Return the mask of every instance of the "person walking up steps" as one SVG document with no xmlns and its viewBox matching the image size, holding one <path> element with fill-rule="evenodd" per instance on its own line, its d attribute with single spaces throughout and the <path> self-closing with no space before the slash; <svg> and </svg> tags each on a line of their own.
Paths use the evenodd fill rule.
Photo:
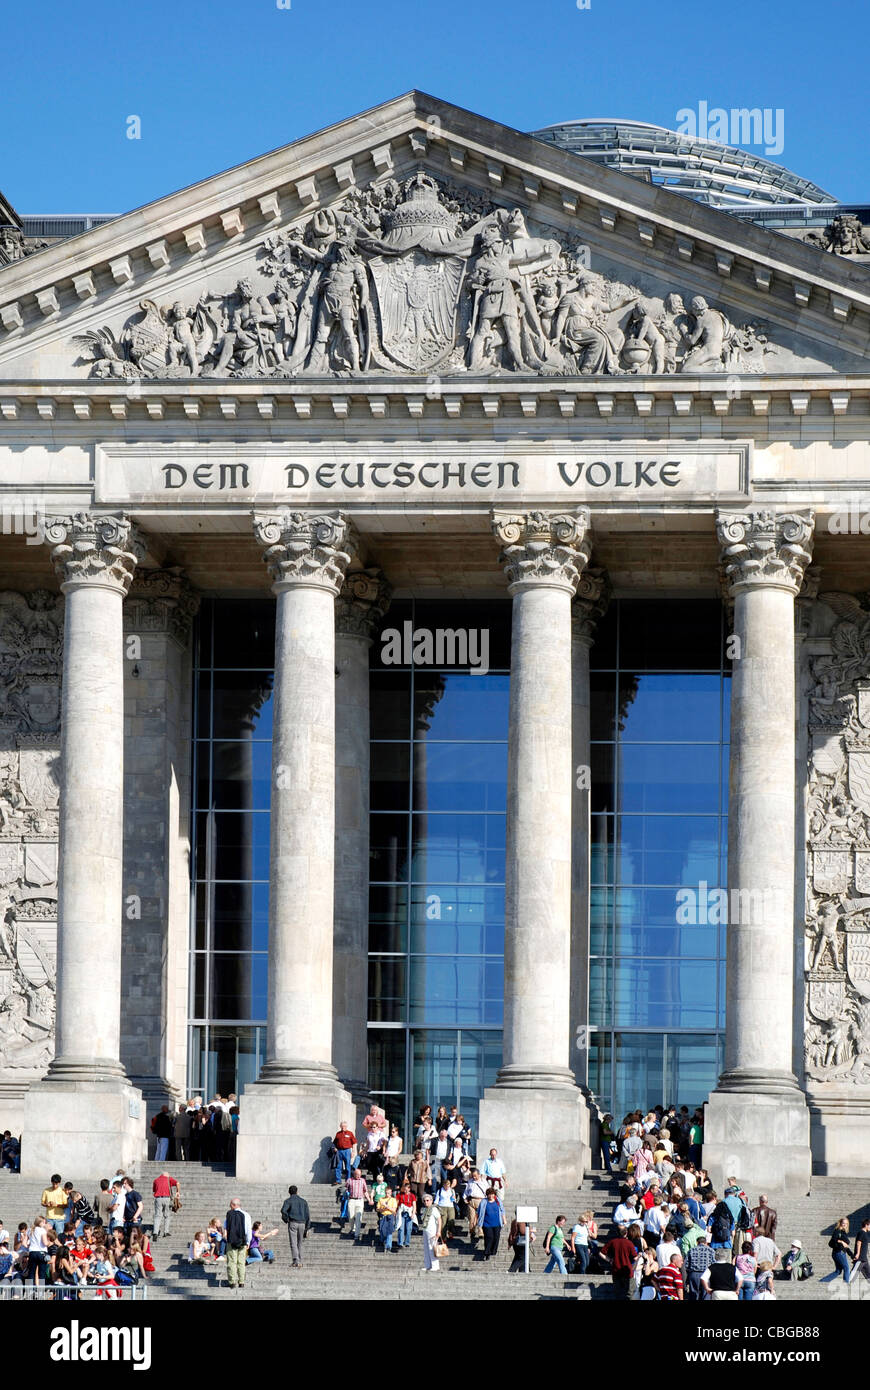
<svg viewBox="0 0 870 1390">
<path fill-rule="evenodd" d="M 281 1218 L 287 1224 L 292 1264 L 292 1268 L 303 1268 L 302 1242 L 307 1236 L 310 1226 L 310 1210 L 307 1201 L 298 1195 L 297 1185 L 291 1185 L 288 1190 L 289 1194 L 282 1207 Z"/>
</svg>

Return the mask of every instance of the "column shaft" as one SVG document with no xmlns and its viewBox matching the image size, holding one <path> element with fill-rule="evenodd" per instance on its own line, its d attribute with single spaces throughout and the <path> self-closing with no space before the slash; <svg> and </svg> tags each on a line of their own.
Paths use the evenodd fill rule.
<svg viewBox="0 0 870 1390">
<path fill-rule="evenodd" d="M 571 808 L 573 777 L 571 754 L 571 590 L 533 585 L 513 593 L 508 779 L 505 945 L 504 1049 L 499 1084 L 563 1084 L 569 1080 L 569 993 L 571 894 Z"/>
<path fill-rule="evenodd" d="M 332 1064 L 332 952 L 334 847 L 335 668 L 334 595 L 328 588 L 291 586 L 278 591 L 273 719 L 273 769 L 270 866 L 270 942 L 267 1071 L 335 1073 Z"/>
<path fill-rule="evenodd" d="M 796 1088 L 792 1065 L 792 1038 L 794 974 L 794 817 L 795 795 L 794 595 L 787 589 L 764 586 L 735 594 L 734 627 L 741 653 L 732 675 L 728 860 L 729 920 L 727 935 L 727 996 L 725 1071 L 718 1088 L 740 1090 Z"/>
</svg>

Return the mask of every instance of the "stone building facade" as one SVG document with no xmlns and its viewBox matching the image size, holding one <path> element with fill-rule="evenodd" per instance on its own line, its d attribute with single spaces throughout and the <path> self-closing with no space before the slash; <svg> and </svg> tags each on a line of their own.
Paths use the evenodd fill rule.
<svg viewBox="0 0 870 1390">
<path fill-rule="evenodd" d="M 261 1019 L 254 1052 L 227 1074 L 245 1083 L 237 1164 L 241 1179 L 317 1171 L 325 1139 L 382 1085 L 366 1065 L 398 966 L 377 957 L 374 1020 L 365 971 L 374 938 L 369 853 L 386 863 L 374 764 L 406 740 L 416 761 L 410 816 L 429 868 L 405 871 L 412 937 L 442 901 L 425 889 L 438 858 L 438 751 L 425 732 L 450 709 L 443 673 L 417 680 L 412 733 L 367 736 L 386 708 L 377 652 L 389 616 L 450 603 L 450 640 L 485 629 L 484 612 L 510 613 L 510 643 L 490 712 L 504 694 L 503 838 L 481 871 L 462 869 L 469 839 L 459 832 L 452 888 L 466 917 L 488 884 L 503 885 L 503 984 L 496 1000 L 483 946 L 479 1009 L 457 955 L 457 1053 L 481 1083 L 473 1094 L 480 1145 L 497 1145 L 519 1183 L 579 1181 L 601 1088 L 590 1084 L 591 1031 L 626 1007 L 589 970 L 601 901 L 631 888 L 618 811 L 596 808 L 596 639 L 618 604 L 633 604 L 653 655 L 688 600 L 724 635 L 731 689 L 727 821 L 727 904 L 722 925 L 722 1063 L 707 1100 L 705 1162 L 767 1188 L 857 1170 L 870 1129 L 870 642 L 867 551 L 870 282 L 863 264 L 740 222 L 419 93 L 414 93 L 6 267 L 0 277 L 0 880 L 4 897 L 0 967 L 0 1120 L 24 1133 L 23 1170 L 97 1172 L 142 1156 L 148 1114 L 211 1077 L 193 1066 L 201 997 L 232 999 L 241 1019 Z M 232 738 L 203 725 L 204 692 L 226 668 L 249 673 L 221 684 L 224 714 L 234 698 Z M 231 626 L 227 598 L 275 623 L 266 655 L 232 658 L 236 639 L 255 651 L 261 618 Z M 412 1013 L 443 967 L 422 951 L 401 991 Z M 668 893 L 704 891 L 695 847 L 665 882 Z M 401 1066 L 430 1083 L 434 1042 L 421 1032 Z M 611 815 L 615 869 L 599 876 L 596 824 Z M 637 691 L 621 678 L 611 740 L 618 743 Z M 692 951 L 690 938 L 655 959 L 672 980 Z M 221 951 L 218 901 L 231 902 L 233 951 Z M 226 805 L 250 827 L 236 843 L 220 817 Z M 637 897 L 635 931 L 658 930 Z M 677 727 L 686 715 L 674 690 L 666 717 Z"/>
</svg>

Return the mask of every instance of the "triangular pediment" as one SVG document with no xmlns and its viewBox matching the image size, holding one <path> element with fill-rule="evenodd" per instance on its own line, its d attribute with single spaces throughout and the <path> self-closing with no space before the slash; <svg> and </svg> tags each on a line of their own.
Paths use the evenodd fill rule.
<svg viewBox="0 0 870 1390">
<path fill-rule="evenodd" d="M 333 374 L 390 377 L 562 376 L 857 373 L 866 370 L 870 317 L 870 276 L 865 269 L 591 162 L 416 91 L 155 203 L 0 271 L 0 382 L 154 381 L 217 378 L 321 379 Z"/>
</svg>

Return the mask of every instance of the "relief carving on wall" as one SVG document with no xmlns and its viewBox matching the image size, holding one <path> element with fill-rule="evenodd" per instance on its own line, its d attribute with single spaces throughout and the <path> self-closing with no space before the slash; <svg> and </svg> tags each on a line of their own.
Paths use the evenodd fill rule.
<svg viewBox="0 0 870 1390">
<path fill-rule="evenodd" d="M 56 963 L 60 691 L 62 668 L 63 601 L 60 595 L 40 590 L 28 594 L 0 593 L 0 1078 L 19 1085 L 43 1074 L 53 1054 L 56 983 Z"/>
<path fill-rule="evenodd" d="M 530 229 L 522 210 L 496 207 L 487 198 L 418 173 L 401 183 L 392 178 L 348 193 L 339 207 L 319 210 L 288 231 L 270 236 L 259 247 L 258 283 L 246 276 L 228 294 L 204 290 L 195 304 L 144 299 L 118 335 L 106 327 L 73 338 L 92 377 L 114 379 L 217 377 L 249 378 L 411 372 L 425 375 L 508 371 L 560 375 L 762 372 L 766 355 L 777 352 L 759 324 L 734 325 L 724 312 L 697 295 L 687 306 L 676 291 L 657 299 L 586 268 L 585 247 L 569 245 L 562 232 L 545 225 Z"/>
<path fill-rule="evenodd" d="M 870 1085 L 870 606 L 868 597 L 829 592 L 819 597 L 838 615 L 831 634 L 832 654 L 812 658 L 809 706 L 810 756 L 807 813 L 808 837 L 807 874 L 805 1059 L 807 1076 L 813 1082 Z"/>
</svg>

